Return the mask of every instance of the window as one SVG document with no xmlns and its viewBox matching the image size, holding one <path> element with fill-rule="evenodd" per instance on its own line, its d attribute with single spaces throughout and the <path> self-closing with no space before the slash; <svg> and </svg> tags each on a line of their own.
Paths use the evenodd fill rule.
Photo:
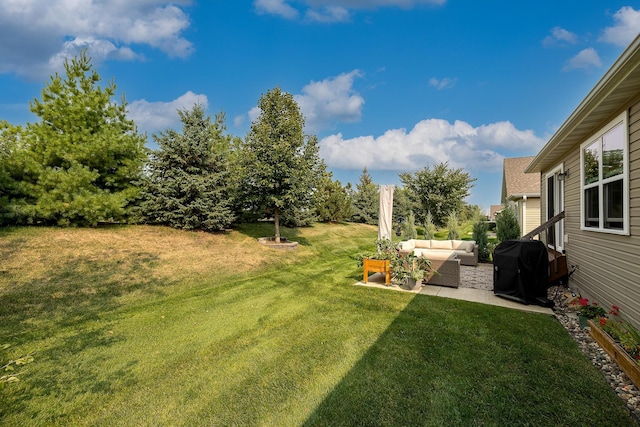
<svg viewBox="0 0 640 427">
<path fill-rule="evenodd" d="M 582 229 L 620 234 L 628 234 L 628 224 L 629 220 L 628 209 L 629 202 L 628 191 L 628 132 L 627 117 L 625 112 L 587 141 L 581 145 L 581 213 Z"/>
</svg>

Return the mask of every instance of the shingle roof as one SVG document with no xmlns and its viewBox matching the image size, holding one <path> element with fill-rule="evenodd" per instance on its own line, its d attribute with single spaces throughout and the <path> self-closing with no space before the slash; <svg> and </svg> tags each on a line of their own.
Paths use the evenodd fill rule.
<svg viewBox="0 0 640 427">
<path fill-rule="evenodd" d="M 503 179 L 502 200 L 508 199 L 513 196 L 540 196 L 540 173 L 533 173 L 525 174 L 524 171 L 534 158 L 534 156 L 528 156 L 530 157 L 504 158 L 503 175 Z"/>
</svg>

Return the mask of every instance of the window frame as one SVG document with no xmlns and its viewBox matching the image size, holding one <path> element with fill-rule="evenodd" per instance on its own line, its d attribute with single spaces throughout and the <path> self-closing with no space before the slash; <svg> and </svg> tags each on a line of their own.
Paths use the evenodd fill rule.
<svg viewBox="0 0 640 427">
<path fill-rule="evenodd" d="M 580 230 L 622 235 L 629 235 L 630 210 L 629 177 L 629 139 L 628 112 L 627 109 L 580 145 Z M 607 178 L 603 178 L 603 160 L 604 156 L 603 145 L 603 136 L 621 124 L 622 134 L 623 156 L 622 164 L 623 170 L 622 174 Z M 622 180 L 622 228 L 618 229 L 612 228 L 605 228 L 605 185 Z M 599 156 L 598 163 L 598 180 L 585 185 L 585 149 L 594 143 L 598 143 Z M 585 226 L 586 212 L 585 208 L 586 198 L 586 191 L 596 188 L 598 192 L 598 226 Z"/>
</svg>

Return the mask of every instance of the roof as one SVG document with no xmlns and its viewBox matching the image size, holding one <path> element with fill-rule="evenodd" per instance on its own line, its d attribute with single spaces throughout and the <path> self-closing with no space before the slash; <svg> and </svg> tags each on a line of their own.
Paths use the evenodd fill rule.
<svg viewBox="0 0 640 427">
<path fill-rule="evenodd" d="M 490 208 L 490 213 L 489 217 L 490 221 L 495 221 L 496 217 L 496 213 L 504 209 L 504 206 L 502 205 L 491 205 Z"/>
<path fill-rule="evenodd" d="M 529 165 L 534 158 L 532 155 L 528 157 L 505 158 L 503 168 L 503 189 L 502 200 L 513 198 L 518 199 L 523 196 L 532 197 L 540 197 L 540 177 L 539 173 L 524 173 L 525 168 Z"/>
<path fill-rule="evenodd" d="M 573 148 L 583 142 L 592 134 L 611 120 L 617 115 L 637 97 L 640 92 L 640 34 L 632 42 L 551 138 L 538 154 L 526 170 L 528 172 L 539 172 L 551 168 Z"/>
</svg>

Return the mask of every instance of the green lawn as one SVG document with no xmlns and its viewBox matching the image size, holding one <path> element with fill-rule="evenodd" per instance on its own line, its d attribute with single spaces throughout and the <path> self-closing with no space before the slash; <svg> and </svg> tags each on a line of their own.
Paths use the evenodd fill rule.
<svg viewBox="0 0 640 427">
<path fill-rule="evenodd" d="M 362 225 L 321 225 L 299 230 L 284 230 L 284 235 L 302 244 L 295 252 L 281 252 L 256 245 L 254 238 L 273 234 L 267 224 L 247 226 L 224 235 L 183 232 L 160 227 L 121 227 L 94 229 L 19 228 L 0 231 L 0 342 L 13 345 L 2 354 L 2 361 L 34 351 L 35 362 L 23 368 L 20 382 L 0 389 L 0 425 L 107 425 L 111 426 L 208 425 L 309 425 L 435 425 L 634 425 L 623 404 L 554 318 L 455 300 L 352 286 L 362 275 L 351 256 L 374 247 L 376 228 Z"/>
</svg>

